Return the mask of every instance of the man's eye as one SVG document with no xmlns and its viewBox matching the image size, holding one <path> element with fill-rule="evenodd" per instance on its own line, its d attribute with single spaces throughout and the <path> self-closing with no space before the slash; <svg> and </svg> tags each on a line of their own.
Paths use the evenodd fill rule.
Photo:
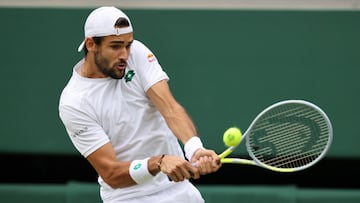
<svg viewBox="0 0 360 203">
<path fill-rule="evenodd" d="M 113 49 L 117 49 L 121 46 L 117 45 L 112 45 L 111 48 Z"/>
</svg>

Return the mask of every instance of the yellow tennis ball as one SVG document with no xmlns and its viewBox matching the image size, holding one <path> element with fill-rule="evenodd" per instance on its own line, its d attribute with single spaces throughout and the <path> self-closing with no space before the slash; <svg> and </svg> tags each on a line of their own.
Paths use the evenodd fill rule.
<svg viewBox="0 0 360 203">
<path fill-rule="evenodd" d="M 235 127 L 229 127 L 224 133 L 223 138 L 223 142 L 224 142 L 226 146 L 230 147 L 231 146 L 235 146 L 239 144 L 242 138 L 242 134 L 239 128 Z"/>
</svg>

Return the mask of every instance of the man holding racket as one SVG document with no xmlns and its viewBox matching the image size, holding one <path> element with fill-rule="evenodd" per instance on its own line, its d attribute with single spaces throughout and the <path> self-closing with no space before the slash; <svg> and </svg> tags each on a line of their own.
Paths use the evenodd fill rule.
<svg viewBox="0 0 360 203">
<path fill-rule="evenodd" d="M 85 23 L 85 38 L 77 51 L 85 50 L 85 57 L 74 66 L 72 76 L 61 95 L 59 105 L 59 114 L 69 136 L 75 147 L 90 163 L 99 175 L 100 192 L 103 202 L 204 202 L 198 190 L 189 182 L 190 178 L 198 179 L 202 175 L 216 172 L 221 166 L 218 155 L 213 151 L 204 148 L 193 123 L 183 107 L 174 99 L 167 83 L 168 77 L 161 67 L 153 53 L 143 44 L 133 38 L 133 28 L 128 16 L 115 7 L 101 7 L 91 12 Z M 183 142 L 186 160 L 178 141 Z"/>
</svg>

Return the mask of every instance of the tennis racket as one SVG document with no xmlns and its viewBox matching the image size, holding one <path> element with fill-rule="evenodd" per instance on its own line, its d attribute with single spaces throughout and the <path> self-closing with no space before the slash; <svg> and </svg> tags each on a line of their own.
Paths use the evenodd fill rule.
<svg viewBox="0 0 360 203">
<path fill-rule="evenodd" d="M 263 110 L 253 121 L 244 134 L 242 138 L 246 140 L 246 148 L 252 160 L 237 158 L 225 158 L 229 155 L 238 147 L 240 143 L 227 149 L 219 155 L 222 163 L 243 164 L 259 166 L 277 172 L 293 172 L 303 170 L 312 166 L 321 160 L 328 151 L 332 141 L 333 132 L 331 122 L 325 113 L 317 106 L 309 102 L 301 100 L 288 100 L 276 103 Z"/>
</svg>

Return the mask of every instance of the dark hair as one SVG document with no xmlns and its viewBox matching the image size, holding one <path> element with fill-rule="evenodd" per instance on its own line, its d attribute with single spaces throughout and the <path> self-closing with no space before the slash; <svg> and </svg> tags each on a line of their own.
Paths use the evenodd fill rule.
<svg viewBox="0 0 360 203">
<path fill-rule="evenodd" d="M 93 40 L 96 45 L 100 45 L 103 40 L 104 37 L 92 37 Z M 86 47 L 86 43 L 84 46 L 84 51 L 85 57 L 87 55 L 88 51 Z"/>
<path fill-rule="evenodd" d="M 119 17 L 121 18 L 118 18 L 114 25 L 114 27 L 118 28 L 129 27 L 130 25 L 129 21 L 125 18 L 123 17 Z M 92 37 L 92 38 L 96 45 L 100 45 L 103 40 L 104 37 Z M 86 44 L 84 47 L 84 54 L 87 55 L 88 51 L 86 47 Z"/>
<path fill-rule="evenodd" d="M 119 17 L 115 23 L 114 27 L 121 28 L 125 27 L 129 27 L 130 25 L 129 21 L 125 18 L 121 17 L 120 18 Z"/>
</svg>

